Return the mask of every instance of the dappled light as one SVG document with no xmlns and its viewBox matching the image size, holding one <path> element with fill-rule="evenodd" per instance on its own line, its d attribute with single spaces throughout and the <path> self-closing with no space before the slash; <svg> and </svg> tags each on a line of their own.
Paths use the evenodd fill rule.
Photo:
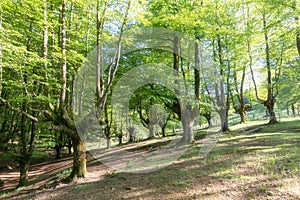
<svg viewBox="0 0 300 200">
<path fill-rule="evenodd" d="M 0 0 L 0 199 L 74 200 L 79 199 L 126 200 L 221 199 L 285 199 L 289 200 L 300 199 L 300 0 L 251 1 L 239 0 L 121 0 Z"/>
</svg>

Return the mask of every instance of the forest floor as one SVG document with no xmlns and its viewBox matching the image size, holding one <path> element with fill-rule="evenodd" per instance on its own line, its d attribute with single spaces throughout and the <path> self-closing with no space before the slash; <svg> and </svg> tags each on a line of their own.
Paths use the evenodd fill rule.
<svg viewBox="0 0 300 200">
<path fill-rule="evenodd" d="M 182 156 L 170 165 L 154 171 L 145 173 L 129 173 L 111 169 L 89 155 L 87 164 L 88 176 L 83 179 L 77 179 L 70 183 L 61 182 L 70 172 L 72 165 L 72 157 L 66 157 L 59 160 L 53 160 L 42 161 L 32 165 L 30 169 L 29 180 L 29 186 L 13 191 L 18 181 L 18 168 L 8 169 L 0 171 L 0 179 L 4 181 L 4 185 L 0 190 L 0 199 L 38 199 L 42 200 L 49 199 L 73 200 L 78 199 L 91 199 L 110 200 L 125 199 L 129 200 L 140 199 L 154 200 L 159 199 L 256 199 L 300 199 L 300 120 L 285 121 L 271 126 L 267 125 L 251 133 L 252 129 L 261 126 L 263 122 L 232 126 L 232 131 L 221 135 L 216 145 L 206 157 L 199 159 L 199 152 L 204 139 L 201 134 Z M 123 145 L 122 148 L 130 149 L 146 155 L 151 149 L 155 149 L 158 142 L 164 143 L 168 140 L 164 138 Z"/>
</svg>

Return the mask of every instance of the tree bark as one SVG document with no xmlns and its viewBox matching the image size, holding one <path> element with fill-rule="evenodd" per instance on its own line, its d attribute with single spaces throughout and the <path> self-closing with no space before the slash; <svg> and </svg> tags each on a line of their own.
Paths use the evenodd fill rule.
<svg viewBox="0 0 300 200">
<path fill-rule="evenodd" d="M 48 28 L 48 19 L 47 4 L 47 0 L 43 0 L 44 8 L 44 12 L 43 14 L 44 18 L 43 27 L 44 25 L 43 42 L 43 57 L 44 61 L 45 77 L 47 83 L 48 83 L 48 63 L 47 65 L 48 59 L 48 41 L 49 37 Z M 45 94 L 49 99 L 50 97 L 49 88 L 47 84 L 46 86 L 45 87 Z"/>
<path fill-rule="evenodd" d="M 194 120 L 192 119 L 190 119 L 189 115 L 190 114 L 186 113 L 191 111 L 183 111 L 181 120 L 183 128 L 183 136 L 181 142 L 184 144 L 189 144 L 194 142 L 194 134 L 193 130 Z"/>
<path fill-rule="evenodd" d="M 194 137 L 193 128 L 194 122 L 197 116 L 196 112 L 195 112 L 198 108 L 194 105 L 190 105 L 188 102 L 186 106 L 186 102 L 182 99 L 181 100 L 182 93 L 183 92 L 176 89 L 175 90 L 175 94 L 180 97 L 179 98 L 179 105 L 180 109 L 176 110 L 179 117 L 180 118 L 183 129 L 183 136 L 181 140 L 181 143 L 185 144 L 194 142 Z M 179 72 L 180 63 L 180 59 L 182 63 L 182 60 L 180 58 L 180 39 L 178 36 L 174 36 L 173 57 L 173 69 Z M 176 80 L 175 83 L 174 81 L 175 86 L 179 84 Z M 195 85 L 199 83 L 196 83 L 199 80 L 195 80 L 195 81 Z M 198 93 L 195 89 L 195 92 L 198 96 Z M 198 50 L 194 53 L 197 54 Z"/>
<path fill-rule="evenodd" d="M 224 80 L 225 72 L 224 74 L 225 68 L 224 70 L 225 65 L 224 64 L 223 57 L 222 46 L 220 36 L 218 36 L 217 40 L 218 52 L 218 56 L 220 67 L 220 75 L 219 88 L 215 88 L 218 90 L 220 90 L 220 94 L 219 92 L 215 93 L 220 95 L 217 95 L 217 103 L 220 108 L 219 112 L 221 121 L 221 130 L 224 132 L 229 131 L 228 118 L 228 95 L 230 94 L 227 94 L 227 98 L 226 99 L 224 84 Z M 228 83 L 227 86 L 229 86 Z"/>
<path fill-rule="evenodd" d="M 110 149 L 111 147 L 111 137 L 106 137 L 106 138 L 107 147 L 105 148 Z"/>
<path fill-rule="evenodd" d="M 199 50 L 200 48 L 198 43 L 196 41 L 195 46 L 195 59 L 194 76 L 195 93 L 195 96 L 198 101 L 200 98 L 200 54 Z"/>
<path fill-rule="evenodd" d="M 294 118 L 296 115 L 295 111 L 295 107 L 293 103 L 292 106 L 292 113 Z"/>
<path fill-rule="evenodd" d="M 278 122 L 276 116 L 274 109 L 275 102 L 272 100 L 268 100 L 270 101 L 266 101 L 264 105 L 266 106 L 269 116 L 269 124 L 273 124 Z"/>
<path fill-rule="evenodd" d="M 166 134 L 165 130 L 169 119 L 170 119 L 170 114 L 169 116 L 164 119 L 166 120 L 162 119 L 164 120 L 160 120 L 159 125 L 162 131 L 162 137 L 165 137 L 166 135 Z"/>
<path fill-rule="evenodd" d="M 298 31 L 297 34 L 296 38 L 296 42 L 299 58 L 300 56 L 300 31 Z M 299 17 L 297 17 L 298 22 L 299 21 Z M 298 23 L 299 25 L 299 22 Z"/>
<path fill-rule="evenodd" d="M 241 117 L 241 122 L 239 123 L 246 123 L 248 121 L 248 117 L 246 111 L 244 109 L 240 109 L 239 111 L 240 119 Z"/>
<path fill-rule="evenodd" d="M 134 140 L 134 132 L 135 130 L 133 125 L 131 124 L 127 125 L 127 128 L 126 128 L 128 132 L 129 136 L 129 142 L 133 142 Z"/>
<path fill-rule="evenodd" d="M 61 49 L 60 70 L 60 81 L 61 87 L 59 100 L 57 108 L 56 113 L 58 116 L 54 117 L 53 121 L 59 124 L 59 125 L 65 127 L 61 131 L 67 134 L 71 137 L 72 141 L 73 149 L 74 152 L 73 157 L 73 169 L 70 176 L 71 179 L 78 177 L 86 177 L 86 162 L 85 141 L 81 140 L 79 136 L 75 130 L 76 130 L 73 119 L 69 115 L 67 109 L 66 101 L 67 85 L 67 68 L 66 45 L 67 40 L 66 31 L 66 0 L 61 0 L 60 27 L 60 45 Z"/>
<path fill-rule="evenodd" d="M 274 108 L 276 101 L 276 97 L 278 93 L 278 90 L 277 93 L 273 90 L 277 88 L 276 87 L 274 88 L 274 83 L 273 85 L 272 78 L 272 73 L 270 56 L 270 52 L 269 39 L 268 35 L 266 14 L 264 12 L 263 15 L 263 29 L 265 44 L 265 58 L 267 70 L 267 99 L 265 100 L 259 98 L 257 86 L 255 82 L 253 69 L 252 68 L 252 59 L 250 45 L 250 41 L 248 41 L 248 53 L 250 60 L 250 70 L 255 89 L 255 92 L 257 100 L 264 105 L 267 109 L 267 110 L 269 117 L 269 124 L 273 124 L 278 122 L 276 116 L 276 114 Z"/>
<path fill-rule="evenodd" d="M 162 133 L 162 137 L 166 137 L 166 133 L 165 130 L 166 126 L 162 126 L 164 127 L 161 127 Z"/>
<path fill-rule="evenodd" d="M 99 103 L 102 96 L 103 96 L 104 88 L 103 71 L 101 66 L 102 60 L 102 51 L 101 47 L 102 43 L 102 36 L 105 20 L 105 16 L 107 3 L 105 3 L 102 13 L 101 10 L 101 1 L 99 0 L 97 0 L 97 53 L 96 72 L 96 90 L 97 104 Z M 98 106 L 100 106 L 99 105 L 95 105 Z"/>
<path fill-rule="evenodd" d="M 83 140 L 76 134 L 78 133 L 74 133 L 72 138 L 73 150 L 74 151 L 73 156 L 73 168 L 70 177 L 71 179 L 78 178 L 82 178 L 86 176 L 86 150 L 85 141 L 81 141 Z"/>
<path fill-rule="evenodd" d="M 151 124 L 151 123 L 147 126 L 149 127 L 149 131 L 150 133 L 149 138 L 154 138 L 155 136 L 154 125 Z"/>
<path fill-rule="evenodd" d="M 36 122 L 34 121 L 31 122 L 31 131 L 29 145 L 29 150 L 27 150 L 27 146 L 28 142 L 27 140 L 28 132 L 26 128 L 26 124 L 27 122 L 26 117 L 23 113 L 21 119 L 21 154 L 19 158 L 20 173 L 19 182 L 17 188 L 25 186 L 27 183 L 28 174 L 31 160 L 34 151 L 35 133 L 36 126 Z M 22 104 L 22 109 L 25 113 L 26 109 L 26 104 L 24 101 Z M 34 112 L 33 116 L 35 117 L 36 114 Z"/>
<path fill-rule="evenodd" d="M 97 2 L 97 24 L 96 22 L 97 28 L 97 49 L 96 72 L 96 106 L 95 104 L 96 109 L 96 113 L 99 123 L 103 122 L 102 115 L 103 111 L 105 108 L 109 92 L 110 91 L 115 77 L 118 70 L 120 60 L 121 56 L 121 52 L 123 37 L 124 32 L 127 21 L 128 16 L 131 5 L 131 0 L 128 0 L 119 35 L 115 53 L 111 59 L 111 61 L 108 66 L 108 73 L 106 78 L 107 80 L 104 84 L 103 67 L 100 65 L 102 64 L 101 57 L 102 53 L 101 50 L 102 40 L 102 34 L 105 20 L 105 16 L 107 5 L 107 1 L 105 1 L 102 12 L 100 10 L 101 5 L 101 1 L 99 0 Z"/>
<path fill-rule="evenodd" d="M 233 76 L 235 90 L 237 94 L 237 98 L 239 103 L 239 105 L 236 105 L 236 104 L 232 93 L 230 89 L 230 94 L 235 111 L 239 113 L 240 117 L 240 123 L 244 123 L 248 121 L 247 111 L 249 107 L 250 106 L 245 105 L 244 90 L 244 85 L 246 74 L 246 64 L 243 68 L 242 73 L 242 77 L 241 81 L 240 88 L 238 88 L 237 71 L 237 70 L 234 66 L 233 72 L 234 78 Z"/>
<path fill-rule="evenodd" d="M 55 137 L 56 137 L 56 141 L 54 142 L 56 142 L 55 147 L 56 154 L 55 159 L 61 159 L 62 157 L 63 140 L 63 133 L 61 132 L 56 132 Z"/>
<path fill-rule="evenodd" d="M 20 173 L 19 182 L 17 188 L 19 188 L 25 186 L 28 182 L 28 174 L 30 163 L 29 159 L 26 155 L 22 155 L 19 159 L 20 159 L 19 161 Z"/>
<path fill-rule="evenodd" d="M 211 124 L 212 126 L 211 121 L 211 113 L 209 112 L 202 114 L 205 118 L 207 122 L 209 127 L 210 127 Z"/>
<path fill-rule="evenodd" d="M 296 33 L 296 45 L 299 57 L 300 57 L 300 29 L 299 31 L 300 25 L 300 19 L 298 15 L 296 16 L 295 17 L 296 26 L 298 29 Z M 297 2 L 296 4 L 297 1 L 294 1 L 293 10 L 296 11 L 297 6 Z"/>
<path fill-rule="evenodd" d="M 60 67 L 61 65 L 60 80 L 61 88 L 60 95 L 59 104 L 58 108 L 61 110 L 65 109 L 66 98 L 67 88 L 67 67 L 66 48 L 66 16 L 65 18 L 66 12 L 66 0 L 62 0 L 61 4 L 60 23 L 60 32 L 61 52 Z"/>
<path fill-rule="evenodd" d="M 19 157 L 20 172 L 19 183 L 17 187 L 17 188 L 25 186 L 27 182 L 29 168 L 32 156 L 34 151 L 35 131 L 36 126 L 35 121 L 36 120 L 32 120 L 31 127 L 31 131 L 29 145 L 29 150 L 27 150 L 28 140 L 28 131 L 26 127 L 27 125 L 27 118 L 25 114 L 23 113 L 27 113 L 27 103 L 25 99 L 23 99 L 22 106 L 21 110 L 23 111 L 21 119 L 21 152 L 20 150 L 21 155 Z M 34 23 L 30 22 L 29 27 L 29 33 L 27 40 L 26 50 L 29 52 L 31 48 L 31 35 L 33 28 L 33 24 Z M 24 91 L 23 95 L 25 96 L 28 95 L 27 92 L 26 86 L 28 81 L 28 77 L 26 73 L 23 75 Z M 32 117 L 36 118 L 35 112 L 34 111 Z"/>
<path fill-rule="evenodd" d="M 270 56 L 270 51 L 268 34 L 267 29 L 267 23 L 265 14 L 263 14 L 263 23 L 265 42 L 265 51 L 266 57 L 267 75 L 267 90 L 268 94 L 267 99 L 264 104 L 266 107 L 269 113 L 269 123 L 272 124 L 277 122 L 276 115 L 274 110 L 274 106 L 276 101 L 276 98 L 274 94 L 274 90 L 272 80 L 272 76 Z"/>
<path fill-rule="evenodd" d="M 118 137 L 119 141 L 119 145 L 121 145 L 123 142 L 123 136 L 121 135 L 119 136 Z"/>
<path fill-rule="evenodd" d="M 24 115 L 22 115 L 21 120 L 21 154 L 19 157 L 20 174 L 19 181 L 17 188 L 25 186 L 27 182 L 29 166 L 30 165 L 31 155 L 28 154 L 27 149 L 27 139 L 26 120 L 26 116 Z M 23 101 L 22 110 L 24 111 L 26 107 L 25 101 L 24 103 Z"/>
</svg>

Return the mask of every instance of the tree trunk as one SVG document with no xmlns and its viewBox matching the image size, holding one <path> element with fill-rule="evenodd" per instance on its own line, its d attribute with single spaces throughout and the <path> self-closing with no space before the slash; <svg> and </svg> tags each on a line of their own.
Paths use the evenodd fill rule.
<svg viewBox="0 0 300 200">
<path fill-rule="evenodd" d="M 160 125 L 162 132 L 162 137 L 166 137 L 166 133 L 165 129 L 166 131 L 167 122 L 169 118 L 170 117 L 168 117 L 165 123 L 161 124 Z"/>
<path fill-rule="evenodd" d="M 107 8 L 107 2 L 104 3 L 104 5 L 101 5 L 101 0 L 97 0 L 97 21 L 96 25 L 97 29 L 97 49 L 96 76 L 96 95 L 97 101 L 96 106 L 99 109 L 97 114 L 99 119 L 100 116 L 101 118 L 101 112 L 103 107 L 105 106 L 104 103 L 101 106 L 101 101 L 104 96 L 104 86 L 103 71 L 103 67 L 101 67 L 102 59 L 102 36 L 104 27 L 106 10 Z M 103 10 L 100 9 L 103 8 Z"/>
<path fill-rule="evenodd" d="M 61 26 L 60 31 L 61 29 L 60 35 L 61 49 L 60 68 L 61 66 L 60 73 L 60 81 L 61 87 L 59 107 L 61 111 L 62 110 L 65 109 L 66 98 L 67 88 L 67 67 L 66 48 L 66 16 L 65 18 L 66 12 L 66 0 L 62 0 L 61 6 L 61 10 L 60 23 Z"/>
<path fill-rule="evenodd" d="M 268 95 L 265 105 L 266 106 L 269 113 L 269 123 L 272 124 L 276 123 L 277 122 L 276 115 L 274 111 L 274 107 L 276 100 L 274 94 L 274 89 L 272 81 L 272 73 L 270 57 L 270 51 L 268 34 L 267 29 L 267 22 L 265 16 L 265 14 L 263 14 L 263 25 L 264 29 L 265 45 L 266 62 L 267 68 L 267 83 L 268 83 L 267 87 Z"/>
<path fill-rule="evenodd" d="M 296 34 L 296 45 L 298 52 L 299 58 L 300 56 L 300 33 L 299 29 L 300 25 L 300 19 L 298 15 L 296 16 L 295 17 L 295 21 L 297 29 L 298 27 Z M 298 1 L 294 1 L 293 10 L 296 11 L 297 6 L 296 2 Z"/>
<path fill-rule="evenodd" d="M 133 142 L 134 141 L 134 137 L 133 134 L 130 133 L 129 138 L 129 142 Z"/>
<path fill-rule="evenodd" d="M 199 50 L 200 48 L 198 43 L 196 41 L 195 46 L 195 59 L 194 76 L 194 80 L 195 92 L 195 96 L 198 101 L 200 98 L 200 54 Z"/>
<path fill-rule="evenodd" d="M 29 150 L 27 153 L 27 143 L 26 138 L 23 138 L 25 135 L 22 136 L 22 144 L 23 142 L 22 154 L 20 157 L 20 162 L 19 160 L 20 168 L 20 174 L 19 183 L 17 187 L 22 187 L 26 185 L 28 180 L 27 181 L 29 169 L 31 160 L 34 150 L 35 135 L 36 123 L 37 122 L 33 121 L 31 123 L 31 132 L 29 146 Z M 37 113 L 33 113 L 34 118 L 36 114 Z M 25 122 L 25 119 L 21 119 L 24 120 L 22 123 Z M 27 131 L 23 128 L 25 130 L 22 130 L 26 132 Z M 25 143 L 25 144 L 23 143 L 24 141 Z"/>
<path fill-rule="evenodd" d="M 59 132 L 57 136 L 57 132 L 56 135 L 56 141 L 55 148 L 56 154 L 55 159 L 61 159 L 62 157 L 63 140 L 63 133 L 61 132 Z"/>
<path fill-rule="evenodd" d="M 229 130 L 228 117 L 228 109 L 226 108 L 221 108 L 221 110 L 219 111 L 221 122 L 221 128 L 222 132 L 225 132 Z"/>
<path fill-rule="evenodd" d="M 73 139 L 72 137 L 73 151 L 74 151 L 73 156 L 73 168 L 70 176 L 71 178 L 72 179 L 78 177 L 78 178 L 85 177 L 86 175 L 86 151 L 85 142 L 81 140 L 81 138 L 75 134 L 74 135 Z"/>
<path fill-rule="evenodd" d="M 178 114 L 180 117 L 181 122 L 183 129 L 183 136 L 181 140 L 181 143 L 185 144 L 194 142 L 193 124 L 194 126 L 194 117 L 192 111 L 193 108 L 189 109 L 189 105 L 184 105 L 183 101 L 179 99 L 179 107 L 181 108 Z M 180 60 L 180 53 L 179 55 L 180 49 L 180 38 L 177 36 L 174 37 L 173 56 L 173 69 L 179 72 Z M 182 96 L 181 91 L 175 89 L 175 94 L 179 96 Z M 178 84 L 177 80 L 173 83 L 178 86 Z M 195 92 L 196 94 L 198 93 L 195 88 Z"/>
<path fill-rule="evenodd" d="M 154 138 L 155 136 L 154 125 L 149 124 L 148 127 L 149 125 L 149 131 L 150 133 L 149 138 Z"/>
<path fill-rule="evenodd" d="M 248 116 L 246 111 L 246 107 L 245 106 L 241 106 L 240 109 L 239 107 L 237 112 L 239 113 L 240 117 L 240 123 L 243 124 L 241 123 L 246 123 L 248 120 Z"/>
<path fill-rule="evenodd" d="M 292 113 L 294 118 L 296 115 L 295 111 L 295 107 L 293 103 L 292 106 Z"/>
<path fill-rule="evenodd" d="M 182 120 L 183 132 L 183 136 L 181 140 L 181 143 L 185 144 L 189 144 L 194 142 L 194 134 L 193 129 L 194 121 L 190 119 L 187 118 L 189 117 L 184 117 L 183 115 Z"/>
<path fill-rule="evenodd" d="M 228 106 L 229 104 L 228 99 L 228 95 L 229 95 L 228 93 L 226 98 L 225 89 L 224 83 L 225 84 L 224 80 L 225 74 L 225 66 L 223 58 L 223 53 L 221 39 L 219 36 L 217 39 L 218 56 L 220 67 L 220 81 L 216 83 L 216 88 L 217 104 L 220 108 L 219 113 L 221 121 L 221 130 L 224 132 L 229 131 L 228 120 L 228 111 L 229 107 Z M 229 87 L 228 80 L 229 77 L 227 77 L 227 87 Z"/>
<path fill-rule="evenodd" d="M 119 145 L 122 145 L 123 141 L 123 136 L 120 136 L 118 137 L 119 141 Z"/>
<path fill-rule="evenodd" d="M 28 179 L 28 174 L 30 163 L 30 159 L 27 155 L 23 155 L 19 157 L 20 161 L 19 159 L 20 173 L 19 182 L 17 188 L 19 188 L 25 186 L 28 182 L 27 177 Z"/>
<path fill-rule="evenodd" d="M 205 118 L 207 121 L 209 128 L 211 124 L 211 114 L 212 113 L 208 112 L 204 114 L 202 114 Z"/>
<path fill-rule="evenodd" d="M 28 173 L 30 161 L 30 158 L 27 153 L 27 139 L 26 124 L 26 119 L 25 115 L 22 115 L 21 122 L 21 154 L 19 158 L 20 173 L 19 182 L 17 188 L 25 186 L 27 182 Z M 22 109 L 24 110 L 26 105 L 25 104 L 23 101 Z"/>
<path fill-rule="evenodd" d="M 162 137 L 166 137 L 166 135 L 165 130 L 166 126 L 164 126 L 161 128 L 162 132 Z"/>
<path fill-rule="evenodd" d="M 60 144 L 56 144 L 55 147 L 55 153 L 56 151 L 55 159 L 61 159 L 62 157 L 62 148 Z"/>
<path fill-rule="evenodd" d="M 19 157 L 20 174 L 19 181 L 17 188 L 25 186 L 27 182 L 29 166 L 30 164 L 31 155 L 27 153 L 27 138 L 26 121 L 26 117 L 23 113 L 21 119 L 21 154 Z M 25 113 L 26 104 L 24 101 L 22 104 L 22 109 Z"/>
<path fill-rule="evenodd" d="M 28 131 L 26 127 L 27 125 L 26 115 L 24 113 L 26 113 L 27 109 L 26 109 L 28 105 L 25 99 L 23 99 L 22 106 L 21 110 L 24 112 L 22 115 L 21 120 L 21 153 L 19 162 L 20 168 L 20 174 L 19 183 L 17 187 L 22 187 L 26 185 L 28 176 L 28 172 L 32 155 L 34 150 L 35 129 L 35 122 L 31 123 L 31 134 L 29 143 L 30 147 L 28 152 L 27 150 L 28 138 Z M 30 51 L 31 45 L 31 34 L 29 34 L 29 35 L 27 39 L 27 51 Z M 27 84 L 28 78 L 27 73 L 27 71 L 24 75 L 23 80 L 25 87 Z M 31 22 L 29 26 L 29 33 L 31 33 L 32 33 L 33 27 L 33 23 Z M 28 95 L 27 92 L 26 88 L 24 88 L 24 96 Z M 35 113 L 34 112 L 33 117 L 35 117 Z"/>
<path fill-rule="evenodd" d="M 276 115 L 274 109 L 275 102 L 273 98 L 272 100 L 267 101 L 265 104 L 266 107 L 269 115 L 269 124 L 273 124 L 278 122 L 276 118 Z"/>
<path fill-rule="evenodd" d="M 71 155 L 72 153 L 72 141 L 69 137 L 68 145 L 67 143 L 68 151 L 68 155 Z"/>
<path fill-rule="evenodd" d="M 103 129 L 104 128 L 100 127 L 99 134 L 99 139 L 98 141 L 99 145 L 100 148 L 102 140 L 101 138 L 103 134 Z"/>
<path fill-rule="evenodd" d="M 43 37 L 43 57 L 44 63 L 45 75 L 45 79 L 46 83 L 48 83 L 49 80 L 48 75 L 48 63 L 47 65 L 48 59 L 48 41 L 49 37 L 48 28 L 47 5 L 47 0 L 43 0 L 44 8 L 44 12 L 43 14 L 44 18 L 43 25 L 44 30 Z M 49 87 L 48 84 L 46 84 L 45 87 L 45 94 L 49 99 L 50 97 Z"/>
<path fill-rule="evenodd" d="M 109 137 L 106 138 L 107 145 L 107 149 L 110 149 L 111 147 L 111 138 Z"/>
<path fill-rule="evenodd" d="M 244 85 L 246 74 L 246 65 L 243 66 L 242 77 L 240 85 L 240 88 L 238 88 L 238 81 L 236 65 L 234 63 L 233 76 L 235 90 L 237 94 L 237 98 L 239 103 L 239 105 L 236 105 L 233 94 L 232 95 L 232 90 L 228 89 L 228 94 L 230 94 L 233 106 L 236 112 L 238 112 L 240 116 L 240 123 L 244 123 L 248 121 L 247 112 L 248 106 L 245 105 L 244 94 Z M 230 74 L 227 75 L 230 76 Z"/>
<path fill-rule="evenodd" d="M 296 44 L 298 52 L 299 58 L 300 56 L 300 34 L 299 27 L 300 25 L 299 20 L 300 22 L 299 17 L 297 17 L 295 18 L 298 26 L 298 30 L 296 36 Z"/>
<path fill-rule="evenodd" d="M 298 31 L 296 40 L 297 42 L 297 47 L 299 58 L 300 56 L 300 31 L 299 33 Z"/>
<path fill-rule="evenodd" d="M 248 121 L 248 117 L 246 112 L 243 108 L 243 110 L 240 110 L 239 113 L 241 121 L 240 123 L 246 123 Z"/>
<path fill-rule="evenodd" d="M 131 126 L 128 128 L 129 136 L 129 142 L 133 142 L 134 140 L 134 130 L 133 126 Z"/>
</svg>

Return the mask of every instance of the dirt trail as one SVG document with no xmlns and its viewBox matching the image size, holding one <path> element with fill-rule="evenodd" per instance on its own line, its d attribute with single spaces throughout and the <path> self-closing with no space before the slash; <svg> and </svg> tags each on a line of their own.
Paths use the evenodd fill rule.
<svg viewBox="0 0 300 200">
<path fill-rule="evenodd" d="M 19 168 L 15 168 L 11 170 L 7 169 L 0 171 L 0 179 L 4 182 L 4 186 L 0 188 L 0 193 L 6 193 L 5 198 L 12 199 L 21 199 L 26 198 L 26 196 L 34 191 L 41 191 L 42 189 L 53 188 L 62 188 L 67 184 L 62 183 L 62 179 L 68 176 L 70 172 L 60 173 L 63 171 L 72 167 L 73 162 L 73 158 L 70 156 L 57 160 L 51 158 L 52 160 L 31 165 L 29 172 L 29 185 L 23 188 L 19 191 L 14 191 L 12 194 L 7 192 L 13 191 L 16 187 L 18 183 L 19 175 Z M 100 180 L 107 174 L 114 171 L 104 165 L 100 162 L 96 160 L 90 155 L 88 153 L 87 158 L 87 177 L 83 179 L 78 179 L 67 185 L 71 185 L 82 184 L 86 183 L 93 182 Z"/>
<path fill-rule="evenodd" d="M 58 175 L 62 171 L 72 167 L 73 159 L 72 161 L 72 156 L 65 157 L 61 159 L 57 160 L 52 156 L 46 159 L 51 161 L 44 161 L 46 158 L 42 160 L 34 160 L 34 162 L 38 164 L 31 164 L 30 167 L 28 181 L 29 179 L 29 185 L 23 188 L 21 193 L 29 192 L 33 190 L 41 189 L 45 188 L 56 187 L 61 184 L 61 179 L 67 176 L 71 172 L 65 172 L 64 174 Z M 85 179 L 79 179 L 73 182 L 76 183 L 84 183 L 97 181 L 103 178 L 105 174 L 110 173 L 114 171 L 103 164 L 88 153 L 87 154 L 87 168 L 88 174 Z M 4 182 L 4 186 L 0 188 L 0 193 L 6 193 L 15 189 L 18 183 L 19 175 L 19 168 L 17 167 L 10 169 L 3 167 L 6 169 L 0 171 L 0 179 Z M 0 166 L 15 166 L 18 164 L 14 161 L 7 161 L 7 163 L 0 163 Z M 123 145 L 127 147 L 134 148 L 138 145 L 136 143 Z M 140 142 L 139 145 L 146 145 L 149 141 L 144 142 Z M 147 146 L 142 146 L 142 152 L 147 150 Z M 107 153 L 116 153 L 112 148 L 111 151 L 104 151 Z M 150 143 L 154 143 L 151 140 Z M 19 193 L 18 191 L 15 192 Z"/>
<path fill-rule="evenodd" d="M 67 157 L 57 160 L 53 160 L 36 164 L 34 164 L 30 166 L 29 175 L 30 186 L 33 187 L 40 187 L 46 183 L 49 179 L 51 177 L 55 174 L 72 166 L 72 157 Z M 9 170 L 9 169 L 1 171 L 0 174 L 0 179 L 4 182 L 4 186 L 0 188 L 0 192 L 4 192 L 12 190 L 17 187 L 19 176 L 19 168 L 14 168 L 13 170 Z"/>
</svg>

